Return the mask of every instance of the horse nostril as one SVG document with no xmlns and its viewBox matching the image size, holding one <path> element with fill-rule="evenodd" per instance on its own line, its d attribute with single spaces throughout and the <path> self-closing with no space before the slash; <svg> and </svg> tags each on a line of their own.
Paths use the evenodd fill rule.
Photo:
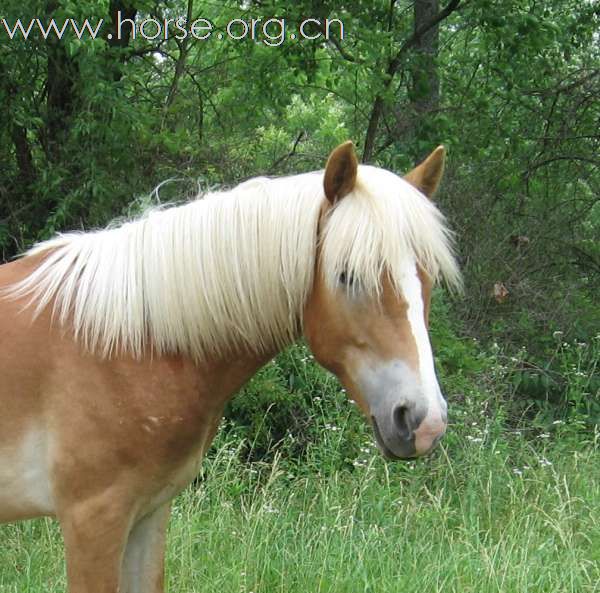
<svg viewBox="0 0 600 593">
<path fill-rule="evenodd" d="M 412 430 L 410 418 L 410 411 L 408 407 L 404 405 L 397 405 L 393 411 L 393 419 L 394 425 L 402 439 L 409 440 L 412 436 Z"/>
</svg>

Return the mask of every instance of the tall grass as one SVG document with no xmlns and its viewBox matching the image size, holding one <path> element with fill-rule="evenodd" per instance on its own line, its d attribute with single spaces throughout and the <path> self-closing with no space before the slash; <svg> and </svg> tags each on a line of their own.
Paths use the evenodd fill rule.
<svg viewBox="0 0 600 593">
<path fill-rule="evenodd" d="M 559 446 L 544 447 L 543 455 L 532 450 L 520 457 L 520 467 L 516 467 L 509 454 L 493 441 L 483 444 L 465 441 L 460 461 L 454 463 L 443 449 L 432 460 L 406 465 L 386 465 L 377 456 L 370 457 L 367 466 L 320 476 L 317 466 L 293 476 L 279 459 L 255 474 L 227 462 L 227 451 L 209 464 L 210 479 L 198 489 L 187 491 L 174 506 L 175 519 L 170 534 L 169 580 L 173 590 L 243 592 L 475 591 L 479 592 L 568 591 L 596 591 L 600 586 L 600 486 L 595 478 L 600 467 L 595 443 L 573 453 Z"/>
<path fill-rule="evenodd" d="M 557 432 L 533 445 L 514 433 L 497 435 L 486 429 L 455 438 L 451 447 L 442 447 L 431 459 L 405 464 L 386 464 L 373 450 L 362 454 L 361 464 L 330 472 L 321 472 L 318 459 L 309 459 L 300 467 L 276 455 L 272 463 L 241 463 L 238 449 L 224 441 L 207 461 L 202 479 L 175 500 L 169 536 L 167 568 L 169 591 L 221 591 L 225 593 L 386 592 L 522 592 L 526 591 L 583 592 L 600 591 L 600 462 L 597 438 L 574 446 L 569 434 L 561 440 L 561 432 L 575 430 L 567 425 L 557 425 Z M 60 538 L 54 523 L 41 520 L 0 527 L 0 592 L 7 593 L 62 591 L 65 585 Z"/>
</svg>

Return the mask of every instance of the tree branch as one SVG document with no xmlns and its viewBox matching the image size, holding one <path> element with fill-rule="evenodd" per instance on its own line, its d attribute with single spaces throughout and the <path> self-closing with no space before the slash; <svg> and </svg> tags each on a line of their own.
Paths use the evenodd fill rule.
<svg viewBox="0 0 600 593">
<path fill-rule="evenodd" d="M 420 40 L 422 36 L 448 17 L 459 8 L 461 0 L 450 0 L 448 4 L 434 17 L 422 26 L 415 30 L 411 36 L 404 41 L 395 55 L 389 62 L 386 70 L 387 78 L 384 84 L 384 91 L 389 88 L 406 52 L 417 44 Z M 384 106 L 383 94 L 378 94 L 375 98 L 370 116 L 363 150 L 362 161 L 365 162 L 371 159 L 374 152 L 375 141 Z"/>
<path fill-rule="evenodd" d="M 304 130 L 300 132 L 295 141 L 290 152 L 280 157 L 274 161 L 271 165 L 268 170 L 271 171 L 275 170 L 277 166 L 278 166 L 285 161 L 293 156 L 296 152 L 298 146 L 301 141 L 305 136 L 305 132 Z"/>
<path fill-rule="evenodd" d="M 175 71 L 165 104 L 164 109 L 166 113 L 172 104 L 178 89 L 179 82 L 184 72 L 186 59 L 189 52 L 189 42 L 187 38 L 181 41 L 176 40 L 179 51 L 179 55 L 175 65 Z M 194 0 L 188 0 L 186 19 L 186 23 L 190 23 L 192 21 L 193 9 L 193 4 Z"/>
<path fill-rule="evenodd" d="M 448 17 L 457 10 L 460 4 L 461 0 L 450 0 L 447 6 L 428 22 L 415 31 L 400 47 L 396 55 L 390 63 L 388 69 L 388 73 L 391 77 L 394 75 L 401 62 L 402 57 L 406 52 L 417 44 L 421 40 L 422 36 Z"/>
<path fill-rule="evenodd" d="M 600 166 L 600 160 L 596 160 L 588 157 L 575 155 L 560 155 L 543 160 L 534 164 L 528 169 L 527 174 L 528 176 L 534 171 L 540 168 L 548 165 L 558 161 L 571 161 L 582 162 L 590 164 L 594 166 Z"/>
</svg>

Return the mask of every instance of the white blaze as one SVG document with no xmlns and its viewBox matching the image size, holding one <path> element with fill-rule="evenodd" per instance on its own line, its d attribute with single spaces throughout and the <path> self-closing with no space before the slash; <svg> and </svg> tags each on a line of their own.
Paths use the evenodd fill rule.
<svg viewBox="0 0 600 593">
<path fill-rule="evenodd" d="M 418 275 L 416 262 L 407 262 L 406 271 L 403 277 L 401 285 L 403 295 L 408 304 L 407 316 L 411 332 L 415 340 L 418 356 L 418 372 L 423 393 L 428 403 L 428 417 L 432 420 L 440 420 L 445 413 L 447 407 L 441 393 L 435 372 L 434 361 L 424 315 L 424 306 L 421 281 Z"/>
</svg>

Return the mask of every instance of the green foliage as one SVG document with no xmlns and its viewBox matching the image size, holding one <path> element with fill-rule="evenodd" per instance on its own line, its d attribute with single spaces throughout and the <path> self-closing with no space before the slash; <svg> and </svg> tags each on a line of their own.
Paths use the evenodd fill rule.
<svg viewBox="0 0 600 593">
<path fill-rule="evenodd" d="M 589 343 L 580 341 L 564 342 L 562 331 L 555 333 L 556 346 L 550 358 L 538 362 L 523 348 L 519 357 L 509 357 L 510 364 L 507 370 L 513 389 L 513 394 L 521 409 L 528 407 L 537 412 L 540 419 L 552 420 L 556 418 L 577 418 L 592 426 L 600 425 L 600 376 L 598 372 L 598 362 L 600 358 L 600 335 L 594 336 Z"/>
</svg>

